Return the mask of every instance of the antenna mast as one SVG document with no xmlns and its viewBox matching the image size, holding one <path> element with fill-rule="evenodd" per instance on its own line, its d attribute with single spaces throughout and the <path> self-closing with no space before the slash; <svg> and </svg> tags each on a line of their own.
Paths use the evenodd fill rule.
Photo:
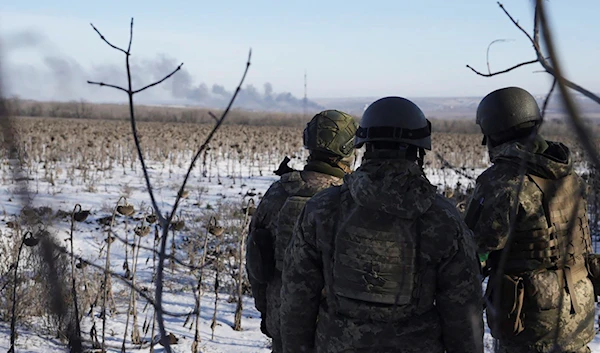
<svg viewBox="0 0 600 353">
<path fill-rule="evenodd" d="M 303 109 L 303 113 L 304 119 L 306 119 L 307 107 L 307 75 L 306 70 L 305 68 L 304 77 L 304 90 Z"/>
</svg>

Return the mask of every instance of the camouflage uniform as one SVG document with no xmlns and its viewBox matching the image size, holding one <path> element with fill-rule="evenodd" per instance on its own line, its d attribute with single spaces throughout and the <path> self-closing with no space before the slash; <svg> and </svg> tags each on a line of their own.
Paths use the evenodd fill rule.
<svg viewBox="0 0 600 353">
<path fill-rule="evenodd" d="M 303 171 L 289 171 L 290 168 L 281 165 L 276 174 L 281 175 L 281 179 L 272 185 L 262 199 L 253 217 L 250 227 L 247 252 L 246 266 L 256 305 L 262 316 L 261 330 L 273 339 L 273 352 L 281 352 L 280 324 L 279 315 L 281 280 L 285 250 L 290 241 L 296 221 L 307 200 L 316 193 L 331 186 L 340 185 L 345 174 L 351 171 L 350 165 L 354 163 L 354 140 L 357 124 L 352 116 L 336 110 L 327 110 L 316 114 L 307 125 L 303 134 L 304 147 L 310 150 L 310 155 Z"/>
<path fill-rule="evenodd" d="M 478 278 L 479 266 L 471 233 L 462 221 L 455 207 L 438 194 L 415 162 L 406 160 L 369 158 L 354 172 L 345 176 L 343 185 L 322 191 L 308 201 L 299 219 L 285 257 L 281 295 L 281 330 L 284 352 L 350 353 L 423 352 L 434 353 L 483 352 L 482 292 Z"/>
<path fill-rule="evenodd" d="M 313 171 L 295 171 L 283 175 L 280 180 L 274 183 L 265 194 L 257 208 L 250 225 L 250 231 L 260 228 L 269 230 L 274 239 L 271 240 L 275 246 L 275 258 L 277 262 L 276 268 L 273 278 L 266 284 L 255 282 L 250 275 L 250 280 L 256 307 L 266 319 L 265 325 L 273 341 L 273 352 L 281 352 L 281 341 L 279 331 L 279 315 L 281 279 L 281 267 L 280 262 L 285 249 L 285 241 L 279 241 L 276 237 L 278 233 L 278 227 L 294 226 L 296 219 L 291 219 L 286 222 L 281 222 L 280 218 L 281 212 L 290 196 L 296 195 L 301 188 L 312 192 L 311 196 L 318 191 L 331 186 L 341 184 L 343 178 Z"/>
<path fill-rule="evenodd" d="M 537 136 L 532 153 L 528 152 L 523 141 L 508 142 L 489 149 L 489 155 L 493 165 L 478 177 L 474 193 L 466 212 L 466 222 L 474 232 L 480 254 L 489 254 L 488 262 L 492 275 L 487 286 L 491 286 L 502 249 L 506 246 L 510 221 L 510 213 L 516 198 L 517 187 L 520 182 L 519 168 L 522 160 L 526 158 L 526 174 L 519 199 L 514 239 L 511 246 L 505 270 L 506 274 L 516 274 L 524 278 L 524 297 L 522 310 L 523 331 L 512 337 L 500 339 L 500 352 L 550 352 L 554 344 L 558 320 L 558 343 L 562 352 L 589 352 L 587 345 L 594 337 L 594 293 L 592 283 L 585 275 L 576 282 L 569 292 L 567 280 L 563 280 L 563 273 L 554 266 L 547 268 L 546 259 L 541 255 L 533 253 L 528 257 L 519 257 L 516 252 L 521 251 L 534 233 L 548 228 L 547 212 L 544 208 L 544 194 L 536 183 L 535 177 L 556 180 L 566 177 L 572 178 L 574 185 L 579 186 L 583 181 L 574 173 L 569 149 L 563 144 L 547 141 Z M 569 197 L 569 203 L 581 205 L 574 231 L 576 235 L 568 247 L 572 256 L 579 256 L 573 248 L 589 252 L 591 241 L 587 227 L 587 203 L 574 192 L 575 196 Z M 572 212 L 562 209 L 562 217 L 571 217 Z M 557 251 L 558 246 L 545 251 Z"/>
</svg>

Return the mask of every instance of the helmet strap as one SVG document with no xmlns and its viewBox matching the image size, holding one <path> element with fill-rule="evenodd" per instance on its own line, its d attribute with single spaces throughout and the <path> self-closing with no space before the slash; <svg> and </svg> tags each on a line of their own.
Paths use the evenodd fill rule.
<svg viewBox="0 0 600 353">
<path fill-rule="evenodd" d="M 424 158 L 426 154 L 425 150 L 424 148 L 420 148 L 419 147 L 418 152 L 417 162 L 420 168 L 423 169 L 424 163 Z"/>
<path fill-rule="evenodd" d="M 343 170 L 346 174 L 350 174 L 352 171 L 351 167 L 345 163 L 340 160 L 336 164 L 336 166 Z"/>
<path fill-rule="evenodd" d="M 307 160 L 308 163 L 313 162 L 318 162 L 325 163 L 335 168 L 341 169 L 344 173 L 348 174 L 352 172 L 351 164 L 357 159 L 350 157 L 355 157 L 355 155 L 350 155 L 349 157 L 343 158 L 339 156 L 332 155 L 328 153 L 317 151 L 311 151 L 311 152 Z"/>
</svg>

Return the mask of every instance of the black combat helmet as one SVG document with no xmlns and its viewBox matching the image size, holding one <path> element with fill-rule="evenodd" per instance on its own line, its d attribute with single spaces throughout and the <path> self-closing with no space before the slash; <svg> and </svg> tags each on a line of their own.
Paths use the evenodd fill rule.
<svg viewBox="0 0 600 353">
<path fill-rule="evenodd" d="M 313 117 L 306 127 L 303 134 L 303 139 L 304 147 L 312 151 L 318 151 L 322 152 L 343 158 L 353 155 L 355 134 L 357 128 L 357 124 L 354 118 L 348 114 L 337 110 L 324 110 Z"/>
<path fill-rule="evenodd" d="M 523 130 L 527 131 L 537 126 L 542 122 L 542 118 L 539 107 L 535 99 L 530 93 L 523 89 L 518 87 L 506 87 L 492 92 L 482 99 L 478 107 L 476 115 L 476 122 L 480 127 L 483 134 L 488 138 L 501 142 L 523 137 Z M 486 138 L 484 138 L 483 144 L 486 144 Z"/>
<path fill-rule="evenodd" d="M 415 146 L 424 149 L 431 150 L 431 125 L 419 107 L 409 100 L 399 97 L 386 97 L 378 100 L 369 105 L 363 114 L 356 135 L 355 145 L 358 149 L 366 143 L 379 142 L 389 142 L 402 143 Z"/>
</svg>

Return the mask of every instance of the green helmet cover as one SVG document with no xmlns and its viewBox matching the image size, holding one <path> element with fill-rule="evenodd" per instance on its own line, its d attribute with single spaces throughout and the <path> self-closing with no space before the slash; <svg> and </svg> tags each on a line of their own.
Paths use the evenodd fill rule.
<svg viewBox="0 0 600 353">
<path fill-rule="evenodd" d="M 355 135 L 358 125 L 354 118 L 349 114 L 336 110 L 325 110 L 315 115 L 304 129 L 303 138 L 304 147 L 313 151 L 320 151 L 344 158 L 352 155 L 354 148 L 354 143 Z"/>
</svg>

